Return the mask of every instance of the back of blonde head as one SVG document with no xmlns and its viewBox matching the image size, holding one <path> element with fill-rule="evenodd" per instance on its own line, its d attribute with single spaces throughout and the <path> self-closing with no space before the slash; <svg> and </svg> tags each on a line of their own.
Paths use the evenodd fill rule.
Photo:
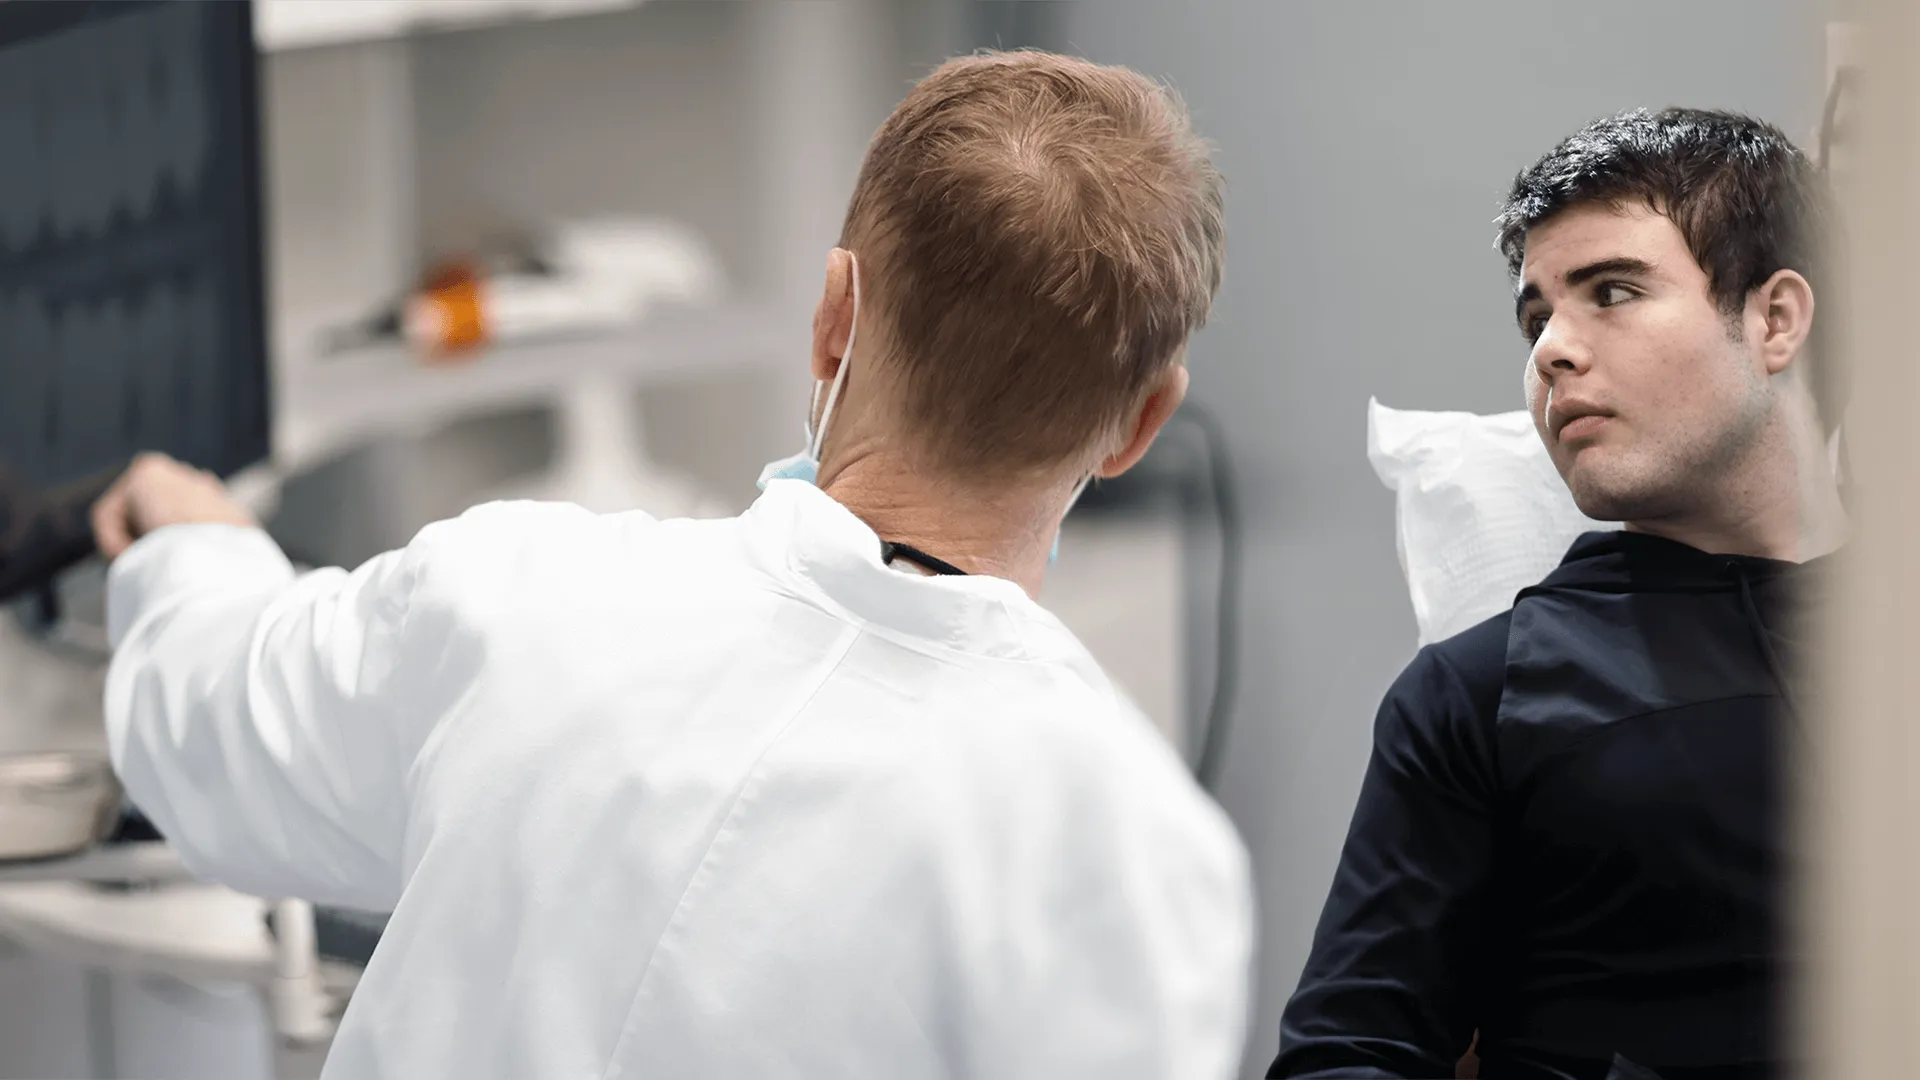
<svg viewBox="0 0 1920 1080">
<path fill-rule="evenodd" d="M 897 378 L 918 464 L 940 474 L 996 478 L 1084 463 L 1109 449 L 1167 366 L 1181 362 L 1185 340 L 1205 322 L 1221 280 L 1224 252 L 1221 180 L 1182 105 L 1168 89 L 1130 70 L 1039 52 L 985 53 L 948 62 L 921 81 L 880 128 L 868 149 L 840 241 L 855 254 L 884 352 L 875 359 Z"/>
</svg>

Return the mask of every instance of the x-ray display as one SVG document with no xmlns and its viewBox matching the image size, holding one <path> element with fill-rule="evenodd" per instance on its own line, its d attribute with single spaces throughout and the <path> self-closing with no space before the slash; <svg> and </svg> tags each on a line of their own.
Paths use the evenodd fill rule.
<svg viewBox="0 0 1920 1080">
<path fill-rule="evenodd" d="M 227 475 L 266 456 L 269 444 L 255 57 L 250 3 L 103 0 L 8 0 L 0 3 L 0 462 L 31 483 L 50 485 L 98 472 L 151 448 Z"/>
</svg>

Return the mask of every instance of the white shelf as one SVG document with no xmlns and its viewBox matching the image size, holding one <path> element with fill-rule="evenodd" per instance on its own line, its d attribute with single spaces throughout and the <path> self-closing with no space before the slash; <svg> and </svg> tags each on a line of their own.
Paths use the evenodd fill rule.
<svg viewBox="0 0 1920 1080">
<path fill-rule="evenodd" d="M 325 358 L 304 358 L 284 366 L 276 381 L 276 466 L 290 472 L 378 437 L 427 433 L 457 420 L 536 403 L 556 403 L 568 389 L 589 381 L 642 387 L 688 382 L 726 372 L 770 364 L 796 347 L 791 335 L 778 333 L 764 313 L 736 306 L 711 309 L 661 308 L 630 330 L 502 345 L 465 359 L 427 364 L 404 345 L 381 346 Z"/>
<path fill-rule="evenodd" d="M 256 44 L 264 51 L 277 51 L 351 42 L 403 37 L 414 33 L 470 28 L 512 21 L 551 19 L 637 7 L 642 0 L 254 0 Z"/>
<path fill-rule="evenodd" d="M 162 842 L 141 842 L 96 847 L 73 857 L 26 862 L 0 862 L 0 886 L 17 883 L 146 881 L 167 882 L 190 880 L 190 876 L 170 846 Z"/>
</svg>

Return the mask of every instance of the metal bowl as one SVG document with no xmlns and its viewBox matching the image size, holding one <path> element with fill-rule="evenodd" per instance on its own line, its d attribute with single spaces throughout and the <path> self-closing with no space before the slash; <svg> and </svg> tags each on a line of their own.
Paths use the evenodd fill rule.
<svg viewBox="0 0 1920 1080">
<path fill-rule="evenodd" d="M 40 753 L 0 755 L 0 861 L 58 858 L 81 853 L 106 837 L 117 818 L 123 793 L 106 755 L 74 751 Z"/>
</svg>

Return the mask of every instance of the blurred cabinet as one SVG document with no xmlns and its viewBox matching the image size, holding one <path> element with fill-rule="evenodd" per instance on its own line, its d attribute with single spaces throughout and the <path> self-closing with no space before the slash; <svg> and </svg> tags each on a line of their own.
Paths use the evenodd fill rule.
<svg viewBox="0 0 1920 1080">
<path fill-rule="evenodd" d="M 100 1040 L 90 1037 L 89 983 L 84 969 L 27 950 L 0 938 L 0 1078 L 7 1080 L 75 1080 L 108 1075 L 97 1058 Z"/>
<path fill-rule="evenodd" d="M 543 14 L 571 17 L 449 28 L 484 5 L 425 0 L 390 5 L 372 0 L 259 0 L 266 41 L 334 42 L 277 50 L 264 58 L 275 362 L 280 374 L 313 362 L 318 329 L 363 314 L 407 285 L 424 259 L 555 220 L 607 214 L 666 216 L 697 229 L 717 251 L 740 304 L 758 309 L 792 349 L 771 351 L 759 369 L 636 394 L 631 406 L 644 414 L 648 455 L 734 504 L 749 502 L 760 464 L 792 451 L 806 395 L 805 340 L 824 252 L 834 242 L 867 138 L 916 76 L 968 43 L 967 6 L 950 0 L 754 0 L 738 3 L 540 5 Z M 321 561 L 351 562 L 404 542 L 421 523 L 542 465 L 552 442 L 521 407 L 417 439 L 381 440 L 353 449 L 286 509 L 293 519 L 323 522 L 302 549 Z M 420 7 L 464 10 L 399 37 L 277 37 L 274 19 L 318 17 L 313 8 L 387 9 L 351 17 L 400 26 Z"/>
</svg>

